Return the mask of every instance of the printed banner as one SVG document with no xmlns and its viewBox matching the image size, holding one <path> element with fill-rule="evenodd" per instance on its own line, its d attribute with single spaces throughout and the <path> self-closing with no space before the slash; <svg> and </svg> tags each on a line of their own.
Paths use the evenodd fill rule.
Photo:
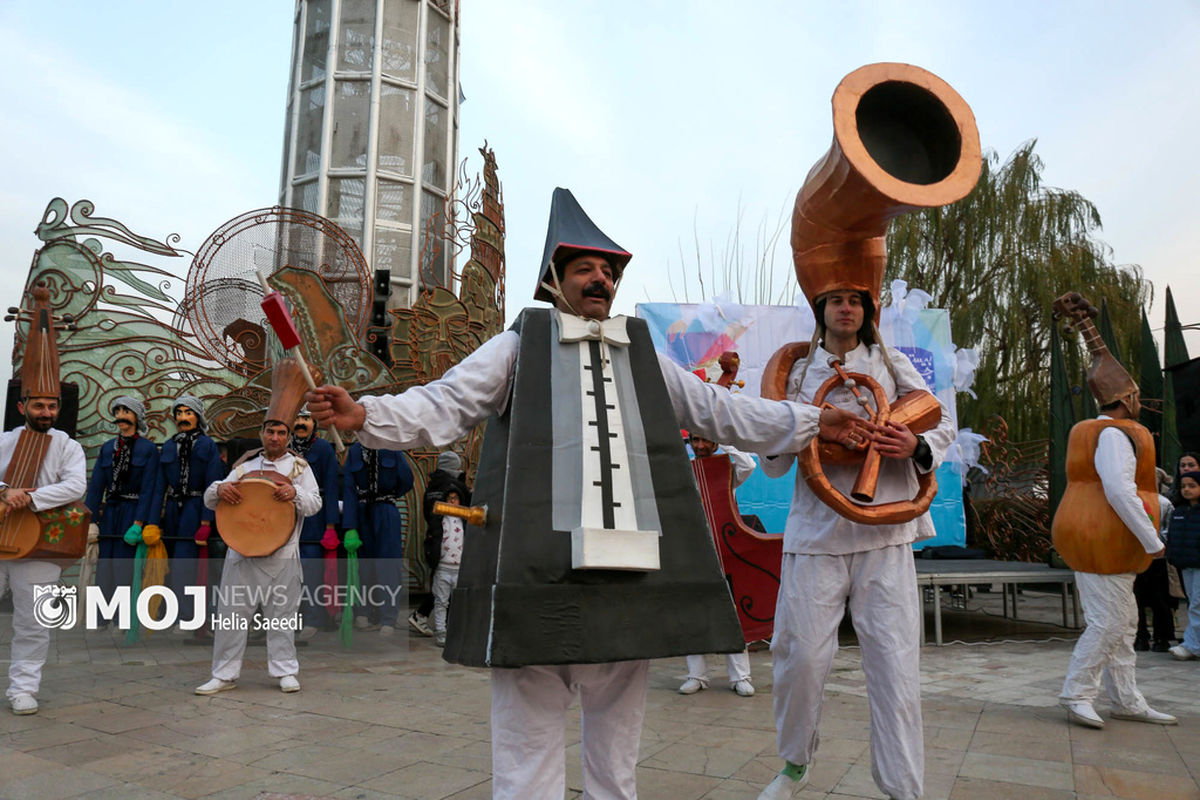
<svg viewBox="0 0 1200 800">
<path fill-rule="evenodd" d="M 648 303 L 636 305 L 637 316 L 647 321 L 656 348 L 688 371 L 700 371 L 712 382 L 722 374 L 717 362 L 722 352 L 733 350 L 739 354 L 740 366 L 737 379 L 745 384 L 732 390 L 759 396 L 761 380 L 767 362 L 777 349 L 788 342 L 809 342 L 813 336 L 814 320 L 809 306 L 740 305 L 719 301 L 703 304 Z M 948 408 L 957 428 L 955 401 L 956 350 L 950 336 L 949 314 L 944 310 L 923 308 L 928 296 L 918 292 L 906 293 L 903 284 L 892 287 L 894 302 L 882 310 L 880 328 L 884 341 L 908 355 L 931 389 Z M 937 473 L 939 489 L 930 511 L 938 535 L 914 546 L 919 549 L 932 545 L 965 545 L 965 527 L 961 483 L 962 465 L 956 462 L 958 449 L 953 447 Z M 780 479 L 769 479 L 758 469 L 735 491 L 741 514 L 758 516 L 767 532 L 783 532 L 796 478 L 796 466 Z"/>
</svg>

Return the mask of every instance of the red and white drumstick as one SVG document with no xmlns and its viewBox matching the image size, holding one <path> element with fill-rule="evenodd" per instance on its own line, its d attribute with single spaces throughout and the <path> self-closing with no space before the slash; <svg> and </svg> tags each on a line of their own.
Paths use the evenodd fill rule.
<svg viewBox="0 0 1200 800">
<path fill-rule="evenodd" d="M 301 342 L 300 336 L 281 293 L 272 289 L 261 271 L 255 271 L 265 293 L 261 306 L 269 323 L 280 341 L 282 347 L 294 357 L 300 366 L 310 390 L 315 391 L 317 388 L 300 346 Z M 345 452 L 345 446 L 339 434 L 335 430 L 332 439 L 338 454 Z"/>
</svg>

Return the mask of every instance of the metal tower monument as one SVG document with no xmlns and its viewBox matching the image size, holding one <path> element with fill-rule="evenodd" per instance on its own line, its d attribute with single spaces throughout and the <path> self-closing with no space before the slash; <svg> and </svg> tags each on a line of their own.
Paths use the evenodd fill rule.
<svg viewBox="0 0 1200 800">
<path fill-rule="evenodd" d="M 281 174 L 280 203 L 329 217 L 356 239 L 375 274 L 374 327 L 391 327 L 383 309 L 412 306 L 423 283 L 449 284 L 450 255 L 445 248 L 425 247 L 430 219 L 442 211 L 455 183 L 458 121 L 458 0 L 297 0 Z M 387 342 L 376 343 L 382 353 Z"/>
</svg>

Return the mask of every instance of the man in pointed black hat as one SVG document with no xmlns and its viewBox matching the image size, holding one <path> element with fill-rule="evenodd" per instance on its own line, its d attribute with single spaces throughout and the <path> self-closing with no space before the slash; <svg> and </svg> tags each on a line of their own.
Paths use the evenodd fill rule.
<svg viewBox="0 0 1200 800">
<path fill-rule="evenodd" d="M 760 453 L 802 450 L 816 435 L 845 442 L 872 431 L 848 413 L 733 394 L 710 386 L 655 351 L 644 321 L 609 314 L 616 286 L 631 255 L 598 230 L 568 190 L 555 189 L 536 299 L 551 302 L 554 309 L 526 309 L 511 329 L 496 336 L 438 380 L 394 396 L 353 399 L 342 388 L 325 386 L 307 397 L 317 423 L 355 431 L 365 446 L 396 448 L 449 444 L 488 419 L 473 499 L 480 515 L 466 531 L 458 588 L 452 593 L 445 659 L 492 669 L 493 795 L 498 798 L 561 797 L 565 791 L 564 714 L 577 693 L 581 699 L 584 795 L 636 798 L 635 772 L 650 658 L 702 652 L 739 652 L 744 646 L 728 588 L 721 576 L 679 430 L 681 424 L 706 437 Z"/>
</svg>

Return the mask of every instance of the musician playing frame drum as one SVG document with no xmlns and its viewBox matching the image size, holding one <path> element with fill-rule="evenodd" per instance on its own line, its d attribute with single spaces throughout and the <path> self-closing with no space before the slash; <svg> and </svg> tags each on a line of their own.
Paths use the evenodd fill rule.
<svg viewBox="0 0 1200 800">
<path fill-rule="evenodd" d="M 61 563 L 39 559 L 40 543 L 28 548 L 21 545 L 15 523 L 24 510 L 43 512 L 79 502 L 86 491 L 86 459 L 81 446 L 62 431 L 53 427 L 58 418 L 60 397 L 59 365 L 53 320 L 49 310 L 49 292 L 40 285 L 34 289 L 34 310 L 21 369 L 21 398 L 18 408 L 25 418 L 25 426 L 0 434 L 0 472 L 6 479 L 0 486 L 0 513 L 5 519 L 0 531 L 0 596 L 10 587 L 13 598 L 13 628 L 7 697 L 14 715 L 36 714 L 41 672 L 48 653 L 51 627 L 69 624 L 67 603 L 57 594 Z M 69 535 L 63 521 L 38 532 L 39 538 L 55 546 Z M 75 524 L 87 529 L 86 513 L 76 510 Z M 36 557 L 6 557 L 5 552 L 31 553 Z"/>
<path fill-rule="evenodd" d="M 304 518 L 316 513 L 322 505 L 317 480 L 307 462 L 287 449 L 291 430 L 302 402 L 303 385 L 296 391 L 288 390 L 289 358 L 276 364 L 271 404 L 260 433 L 262 449 L 247 454 L 224 480 L 212 483 L 204 493 L 205 505 L 217 510 L 218 527 L 229 546 L 218 596 L 218 610 L 213 622 L 214 643 L 211 680 L 194 689 L 196 694 L 209 695 L 236 688 L 255 605 L 261 604 L 270 676 L 278 679 L 281 692 L 299 692 L 298 665 L 294 637 L 300 626 L 299 606 L 302 581 L 298 542 Z M 281 514 L 291 521 L 281 546 L 269 542 L 260 548 L 253 543 L 254 537 L 273 537 L 270 527 L 277 524 Z M 258 530 L 224 522 L 224 513 L 241 509 L 249 514 L 244 519 L 257 520 Z M 268 475 L 273 484 L 263 493 L 257 481 Z"/>
</svg>

